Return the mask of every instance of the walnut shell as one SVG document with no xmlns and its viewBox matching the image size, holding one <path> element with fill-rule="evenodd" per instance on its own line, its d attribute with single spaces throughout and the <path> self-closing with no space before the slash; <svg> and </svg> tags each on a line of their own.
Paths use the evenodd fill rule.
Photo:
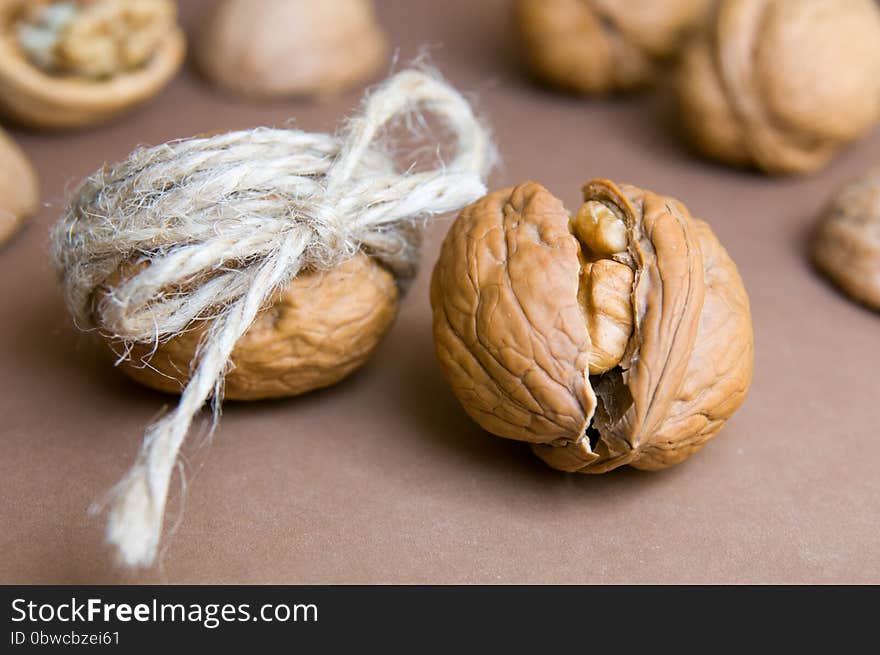
<svg viewBox="0 0 880 655">
<path fill-rule="evenodd" d="M 0 245 L 4 245 L 18 229 L 23 221 L 37 210 L 39 202 L 39 185 L 37 175 L 27 157 L 10 136 L 0 129 Z"/>
<path fill-rule="evenodd" d="M 880 11 L 873 0 L 721 0 L 706 30 L 683 51 L 675 85 L 681 124 L 691 144 L 706 156 L 738 166 L 755 166 L 769 173 L 802 173 L 819 169 L 843 146 L 865 134 L 880 119 Z"/>
<path fill-rule="evenodd" d="M 743 402 L 752 376 L 753 346 L 749 301 L 736 267 L 709 227 L 674 199 L 630 186 L 597 179 L 583 188 L 586 202 L 601 203 L 626 225 L 626 249 L 611 255 L 598 255 L 575 237 L 572 218 L 557 198 L 533 181 L 492 193 L 462 211 L 446 237 L 432 278 L 431 297 L 436 352 L 442 371 L 465 410 L 483 428 L 499 436 L 530 442 L 535 453 L 556 469 L 596 474 L 627 464 L 643 469 L 658 469 L 678 463 L 700 449 Z M 626 347 L 616 366 L 599 375 L 589 375 L 593 339 L 591 314 L 602 309 L 584 300 L 582 273 L 597 258 L 631 266 L 633 275 L 628 302 L 634 325 Z"/>
<path fill-rule="evenodd" d="M 214 9 L 198 39 L 196 54 L 200 70 L 212 82 L 222 88 L 241 95 L 263 97 L 319 96 L 333 93 L 371 78 L 384 63 L 388 50 L 385 38 L 376 21 L 372 2 L 367 0 L 225 0 Z"/>
<path fill-rule="evenodd" d="M 263 312 L 236 345 L 231 357 L 232 368 L 225 378 L 224 398 L 236 400 L 253 400 L 291 396 L 335 384 L 365 364 L 391 326 L 397 311 L 399 293 L 393 275 L 365 254 L 360 254 L 327 272 L 301 274 L 294 279 L 270 308 Z M 118 366 L 135 381 L 163 392 L 180 393 L 188 381 L 195 353 L 206 327 L 198 326 L 191 330 L 159 344 L 135 344 Z M 104 337 L 117 353 L 122 345 Z M 104 289 L 113 286 L 115 279 L 111 277 Z M 127 271 L 118 271 L 116 276 L 125 275 Z"/>
<path fill-rule="evenodd" d="M 819 222 L 812 239 L 812 257 L 815 264 L 823 273 L 852 298 L 880 311 L 880 168 L 876 168 L 860 178 L 844 187 L 831 203 Z"/>
<path fill-rule="evenodd" d="M 629 90 L 643 86 L 651 82 L 659 66 L 678 50 L 687 31 L 705 16 L 710 0 L 675 0 L 660 2 L 653 0 L 516 0 L 514 7 L 514 24 L 524 62 L 537 78 L 549 84 L 575 93 L 595 95 Z"/>
<path fill-rule="evenodd" d="M 184 34 L 177 24 L 166 30 L 157 48 L 144 66 L 106 77 L 94 78 L 81 75 L 52 73 L 45 71 L 26 55 L 19 42 L 18 22 L 29 0 L 0 0 L 0 112 L 20 124 L 39 129 L 58 130 L 81 128 L 105 122 L 150 99 L 166 86 L 176 74 L 183 62 L 186 48 Z"/>
</svg>

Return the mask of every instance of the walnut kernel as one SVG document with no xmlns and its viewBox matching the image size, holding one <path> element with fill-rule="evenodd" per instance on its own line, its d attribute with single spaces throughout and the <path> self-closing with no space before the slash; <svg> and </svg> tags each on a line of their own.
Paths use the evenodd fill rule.
<svg viewBox="0 0 880 655">
<path fill-rule="evenodd" d="M 176 22 L 177 6 L 172 0 L 38 0 L 0 0 L 0 112 L 14 121 L 32 127 L 54 130 L 80 128 L 107 121 L 156 95 L 177 73 L 185 57 L 185 37 Z"/>
<path fill-rule="evenodd" d="M 156 51 L 167 32 L 175 27 L 177 9 L 172 0 L 63 0 L 59 2 L 43 2 L 27 11 L 19 26 L 19 39 L 23 50 L 33 61 L 47 72 L 89 78 L 103 78 L 134 70 L 146 64 Z"/>
</svg>

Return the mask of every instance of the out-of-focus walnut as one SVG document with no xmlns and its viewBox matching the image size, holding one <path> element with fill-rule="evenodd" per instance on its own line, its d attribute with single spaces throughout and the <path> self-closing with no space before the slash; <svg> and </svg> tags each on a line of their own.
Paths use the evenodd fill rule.
<svg viewBox="0 0 880 655">
<path fill-rule="evenodd" d="M 596 474 L 627 464 L 643 469 L 659 469 L 678 463 L 694 453 L 717 432 L 743 401 L 752 376 L 753 340 L 748 299 L 736 267 L 709 227 L 674 199 L 630 186 L 597 179 L 584 187 L 585 203 L 574 219 L 547 189 L 533 182 L 494 192 L 462 211 L 446 237 L 433 275 L 431 291 L 436 351 L 444 375 L 467 413 L 485 429 L 499 436 L 530 442 L 535 453 L 556 469 Z"/>
<path fill-rule="evenodd" d="M 812 258 L 817 267 L 852 298 L 880 311 L 880 168 L 876 168 L 845 187 L 834 199 L 820 220 L 812 239 Z"/>
<path fill-rule="evenodd" d="M 176 23 L 176 5 L 170 0 L 64 0 L 54 2 L 43 0 L 27 8 L 19 25 L 19 40 L 24 51 L 34 62 L 49 72 L 92 78 L 109 77 L 141 67 L 152 57 L 168 31 Z"/>
<path fill-rule="evenodd" d="M 106 121 L 154 96 L 171 80 L 183 62 L 185 51 L 185 37 L 176 22 L 177 4 L 172 0 L 0 0 L 0 111 L 19 123 L 44 129 L 66 129 L 82 127 Z"/>
<path fill-rule="evenodd" d="M 673 0 L 661 2 L 654 0 L 514 0 L 514 24 L 524 62 L 538 79 L 571 92 L 596 95 L 630 90 L 650 84 L 660 66 L 678 50 L 689 31 L 705 16 L 711 0 Z"/>
<path fill-rule="evenodd" d="M 0 247 L 19 229 L 23 220 L 36 211 L 39 201 L 39 188 L 37 176 L 27 157 L 9 135 L 0 128 Z"/>
<path fill-rule="evenodd" d="M 738 166 L 755 166 L 769 173 L 800 173 L 813 171 L 824 165 L 841 147 L 866 133 L 880 119 L 880 10 L 873 0 L 721 0 L 705 30 L 683 51 L 675 85 L 682 128 L 695 149 L 712 158 Z"/>
<path fill-rule="evenodd" d="M 224 397 L 235 400 L 252 400 L 291 396 L 335 384 L 365 364 L 375 350 L 396 316 L 399 292 L 393 275 L 367 255 L 360 254 L 328 272 L 302 274 L 293 279 L 273 305 L 263 312 L 236 345 L 231 357 L 232 367 L 224 381 Z M 116 353 L 128 355 L 119 361 L 120 368 L 137 382 L 164 392 L 179 393 L 189 380 L 197 349 L 208 325 L 208 321 L 160 344 L 136 344 L 123 351 L 124 346 L 104 337 Z M 95 299 L 95 303 L 112 302 L 106 291 L 135 270 L 123 267 L 110 277 Z"/>
<path fill-rule="evenodd" d="M 263 97 L 320 96 L 333 93 L 368 79 L 380 70 L 388 51 L 385 38 L 376 21 L 372 0 L 223 0 L 208 18 L 197 42 L 197 61 L 202 72 L 211 82 L 226 90 L 243 95 Z"/>
</svg>

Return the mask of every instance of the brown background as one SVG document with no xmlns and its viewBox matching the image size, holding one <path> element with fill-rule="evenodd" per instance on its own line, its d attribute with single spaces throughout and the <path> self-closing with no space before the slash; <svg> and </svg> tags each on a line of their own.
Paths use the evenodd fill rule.
<svg viewBox="0 0 880 655">
<path fill-rule="evenodd" d="M 81 134 L 51 136 L 14 132 L 36 164 L 44 187 L 45 209 L 0 255 L 0 481 L 0 583 L 672 582 L 880 582 L 880 444 L 877 415 L 880 402 L 880 317 L 851 303 L 817 277 L 804 260 L 804 239 L 819 208 L 840 184 L 878 160 L 879 133 L 845 152 L 829 169 L 810 177 L 776 180 L 714 166 L 691 157 L 659 119 L 657 96 L 601 102 L 573 99 L 536 89 L 520 76 L 509 58 L 505 2 L 380 1 L 381 20 L 405 63 L 427 46 L 433 61 L 456 86 L 472 94 L 494 127 L 504 161 L 491 186 L 538 179 L 575 208 L 581 183 L 598 175 L 676 195 L 711 224 L 738 263 L 753 301 L 757 369 L 750 396 L 717 440 L 684 465 L 656 474 L 624 470 L 600 477 L 566 475 L 547 469 L 524 445 L 491 437 L 469 421 L 442 381 L 432 350 L 427 283 L 448 218 L 432 226 L 422 271 L 390 336 L 370 366 L 335 388 L 287 401 L 228 405 L 212 444 L 196 433 L 186 446 L 188 484 L 183 517 L 156 570 L 134 574 L 117 570 L 102 540 L 103 518 L 87 516 L 87 508 L 119 479 L 134 459 L 144 427 L 170 399 L 124 380 L 89 336 L 77 335 L 70 326 L 47 257 L 46 235 L 72 185 L 106 161 L 122 158 L 134 147 L 212 130 L 282 123 L 291 116 L 303 130 L 329 130 L 359 102 L 359 90 L 325 103 L 250 104 L 216 96 L 187 69 L 159 99 L 117 123 Z M 184 21 L 192 27 L 206 2 L 184 1 Z M 175 492 L 169 526 L 181 505 Z"/>
</svg>

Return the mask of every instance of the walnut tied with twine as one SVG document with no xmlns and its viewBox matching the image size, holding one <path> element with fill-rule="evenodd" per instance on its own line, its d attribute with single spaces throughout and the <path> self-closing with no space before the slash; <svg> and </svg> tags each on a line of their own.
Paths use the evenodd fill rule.
<svg viewBox="0 0 880 655">
<path fill-rule="evenodd" d="M 314 282 L 299 289 L 320 297 L 323 277 L 336 276 L 365 257 L 392 272 L 399 283 L 411 276 L 418 262 L 419 219 L 457 210 L 485 193 L 484 181 L 496 155 L 490 136 L 465 99 L 446 83 L 427 72 L 408 69 L 393 76 L 366 99 L 362 115 L 348 121 L 338 136 L 274 129 L 258 129 L 174 142 L 135 151 L 127 160 L 97 172 L 80 186 L 53 233 L 53 254 L 73 317 L 80 327 L 97 329 L 124 347 L 123 358 L 146 343 L 156 350 L 197 330 L 203 331 L 177 407 L 147 429 L 142 449 L 132 469 L 114 490 L 107 535 L 126 565 L 150 565 L 156 558 L 170 481 L 180 447 L 197 413 L 209 399 L 220 402 L 225 377 L 235 366 L 234 350 L 271 304 L 290 295 L 293 284 L 305 276 L 315 276 Z M 395 152 L 383 128 L 404 118 L 413 138 L 419 110 L 432 113 L 450 133 L 456 149 L 447 162 L 430 171 L 398 166 L 404 153 Z"/>
</svg>

